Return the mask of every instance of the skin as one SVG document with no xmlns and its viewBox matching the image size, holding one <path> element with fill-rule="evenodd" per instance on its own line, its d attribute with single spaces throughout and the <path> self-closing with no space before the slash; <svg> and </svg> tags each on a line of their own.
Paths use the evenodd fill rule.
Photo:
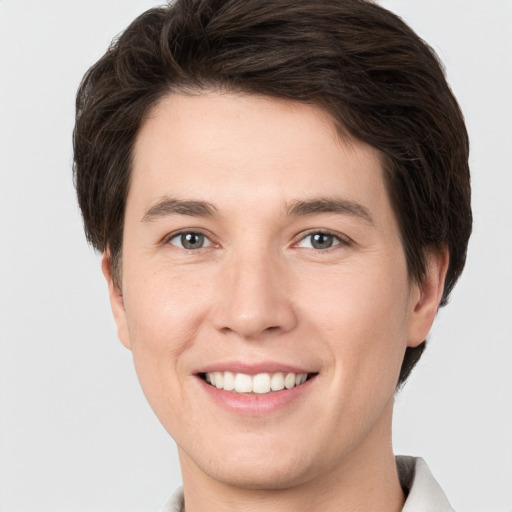
<svg viewBox="0 0 512 512">
<path fill-rule="evenodd" d="M 210 510 L 275 510 L 400 511 L 404 503 L 391 448 L 391 424 L 394 394 L 405 349 L 423 342 L 429 332 L 441 297 L 448 259 L 445 251 L 430 254 L 427 277 L 421 285 L 410 280 L 396 222 L 384 185 L 379 151 L 359 141 L 340 139 L 330 118 L 321 110 L 291 101 L 239 94 L 211 94 L 169 95 L 156 106 L 142 126 L 135 145 L 133 175 L 126 206 L 121 287 L 116 286 L 111 277 L 108 253 L 104 255 L 103 265 L 120 340 L 132 352 L 140 383 L 155 413 L 178 445 L 187 512 Z M 234 360 L 246 364 L 267 361 L 289 364 L 317 374 L 297 399 L 268 413 L 241 414 L 218 405 L 206 392 L 196 372 L 210 364 Z M 357 210 L 290 215 L 290 205 L 319 198 L 349 201 Z M 186 214 L 155 207 L 164 198 L 211 203 L 214 215 Z M 179 230 L 204 234 L 205 246 L 192 250 L 180 246 Z M 310 235 L 321 231 L 333 236 L 330 249 L 314 247 Z"/>
</svg>

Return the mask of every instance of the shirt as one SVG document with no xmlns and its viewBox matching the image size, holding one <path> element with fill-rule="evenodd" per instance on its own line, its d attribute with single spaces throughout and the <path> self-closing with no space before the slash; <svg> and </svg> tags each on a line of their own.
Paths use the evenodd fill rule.
<svg viewBox="0 0 512 512">
<path fill-rule="evenodd" d="M 406 501 L 401 512 L 454 512 L 448 500 L 423 459 L 406 456 L 398 456 L 396 459 L 400 482 L 406 496 Z M 184 501 L 182 488 L 180 486 L 175 492 L 168 503 L 164 507 L 161 512 L 183 512 Z"/>
</svg>

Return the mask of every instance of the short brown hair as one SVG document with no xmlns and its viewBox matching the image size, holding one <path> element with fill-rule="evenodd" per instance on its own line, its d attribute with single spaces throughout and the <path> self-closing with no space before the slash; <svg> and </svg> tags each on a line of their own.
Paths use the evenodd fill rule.
<svg viewBox="0 0 512 512">
<path fill-rule="evenodd" d="M 468 159 L 469 145 L 463 117 L 434 52 L 398 16 L 367 0 L 178 0 L 167 6 L 148 10 L 136 19 L 112 44 L 104 56 L 88 70 L 78 90 L 74 136 L 74 178 L 88 240 L 100 251 L 109 250 L 115 275 L 119 276 L 125 204 L 130 181 L 133 146 L 143 119 L 158 100 L 169 93 L 217 89 L 286 98 L 318 106 L 328 112 L 343 134 L 362 140 L 379 149 L 384 158 L 387 190 L 398 222 L 410 276 L 419 282 L 424 278 L 427 250 L 447 247 L 450 259 L 441 306 L 445 303 L 463 268 L 472 224 Z M 407 349 L 400 375 L 400 383 L 404 382 L 426 346 L 423 342 L 419 347 Z"/>
</svg>

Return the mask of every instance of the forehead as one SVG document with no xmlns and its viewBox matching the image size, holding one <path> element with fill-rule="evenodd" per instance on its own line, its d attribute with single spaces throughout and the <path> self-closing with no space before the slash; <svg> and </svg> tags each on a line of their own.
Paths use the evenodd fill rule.
<svg viewBox="0 0 512 512">
<path fill-rule="evenodd" d="M 259 208 L 273 200 L 278 204 L 311 197 L 328 197 L 339 194 L 348 199 L 363 202 L 371 209 L 389 209 L 388 200 L 383 180 L 382 159 L 380 152 L 367 144 L 353 139 L 341 138 L 333 121 L 323 110 L 294 101 L 244 94 L 226 94 L 211 93 L 196 95 L 169 94 L 153 108 L 140 130 L 134 149 L 132 181 L 128 197 L 127 209 L 146 209 L 157 200 L 165 195 L 204 200 L 223 206 L 233 205 L 236 199 L 243 198 L 247 207 Z"/>
</svg>

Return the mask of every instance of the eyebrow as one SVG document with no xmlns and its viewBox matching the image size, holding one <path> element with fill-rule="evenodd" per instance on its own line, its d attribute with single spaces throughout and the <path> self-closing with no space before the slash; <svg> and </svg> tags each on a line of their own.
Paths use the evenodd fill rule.
<svg viewBox="0 0 512 512">
<path fill-rule="evenodd" d="M 342 214 L 358 217 L 373 225 L 373 219 L 368 209 L 360 203 L 350 200 L 342 198 L 316 198 L 309 200 L 297 200 L 290 203 L 286 209 L 287 215 L 292 216 L 307 216 L 321 213 Z M 211 203 L 205 201 L 193 200 L 182 200 L 175 198 L 165 196 L 146 211 L 142 218 L 142 222 L 152 221 L 160 218 L 172 215 L 182 215 L 198 217 L 213 217 L 218 211 L 216 207 Z"/>
<path fill-rule="evenodd" d="M 175 198 L 165 196 L 147 210 L 142 218 L 142 222 L 146 222 L 170 215 L 182 215 L 198 217 L 213 217 L 217 211 L 216 207 L 212 204 L 204 201 L 190 200 L 182 200 Z"/>
<path fill-rule="evenodd" d="M 287 214 L 291 216 L 307 216 L 321 213 L 344 214 L 360 218 L 373 225 L 374 222 L 369 210 L 364 206 L 358 202 L 343 198 L 317 198 L 309 200 L 300 200 L 292 202 L 287 209 Z"/>
</svg>

